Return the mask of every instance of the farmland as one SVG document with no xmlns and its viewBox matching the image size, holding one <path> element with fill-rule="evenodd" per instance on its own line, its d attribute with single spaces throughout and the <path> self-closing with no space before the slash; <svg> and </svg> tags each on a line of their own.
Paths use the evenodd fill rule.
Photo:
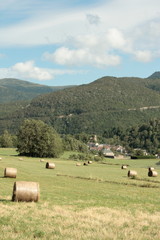
<svg viewBox="0 0 160 240">
<path fill-rule="evenodd" d="M 65 153 L 60 159 L 44 159 L 45 162 L 40 162 L 40 158 L 19 157 L 14 149 L 0 149 L 0 156 L 2 159 L 0 163 L 0 228 L 1 232 L 0 239 L 7 240 L 14 239 L 18 240 L 33 239 L 42 239 L 47 240 L 52 239 L 73 240 L 113 240 L 129 239 L 148 240 L 160 240 L 159 226 L 160 218 L 160 199 L 159 195 L 160 189 L 160 167 L 158 159 L 150 160 L 135 160 L 107 159 L 104 163 L 94 162 L 87 166 L 76 166 L 76 161 L 68 160 L 69 153 Z M 14 181 L 31 181 L 39 182 L 40 188 L 40 199 L 38 203 L 11 202 Z M 4 178 L 4 167 L 12 167 L 17 168 L 17 178 Z M 155 178 L 148 178 L 148 167 L 154 166 L 159 175 Z M 136 170 L 138 174 L 136 179 L 127 178 L 127 173 L 129 169 Z M 56 169 L 46 169 L 45 164 L 47 161 L 55 163 Z M 121 169 L 122 164 L 129 165 L 126 171 Z"/>
</svg>

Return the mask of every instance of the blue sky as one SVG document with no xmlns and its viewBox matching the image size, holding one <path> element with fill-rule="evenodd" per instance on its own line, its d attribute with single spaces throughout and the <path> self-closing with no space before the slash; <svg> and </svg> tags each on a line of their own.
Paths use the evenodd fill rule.
<svg viewBox="0 0 160 240">
<path fill-rule="evenodd" d="M 0 0 L 0 78 L 16 78 L 33 82 L 52 86 L 65 85 L 77 85 L 89 83 L 103 76 L 130 77 L 147 77 L 156 71 L 160 71 L 160 0 L 55 0 Z"/>
</svg>

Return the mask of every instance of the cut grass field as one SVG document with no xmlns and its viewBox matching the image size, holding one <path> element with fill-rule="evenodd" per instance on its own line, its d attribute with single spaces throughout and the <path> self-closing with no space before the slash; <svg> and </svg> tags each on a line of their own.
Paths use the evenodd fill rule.
<svg viewBox="0 0 160 240">
<path fill-rule="evenodd" d="M 158 159 L 150 160 L 132 160 L 108 159 L 103 163 L 94 162 L 87 166 L 76 166 L 76 161 L 67 160 L 69 153 L 65 153 L 60 159 L 44 159 L 45 162 L 40 162 L 40 158 L 19 157 L 14 149 L 0 149 L 0 179 L 0 228 L 1 232 L 0 237 L 1 240 L 11 240 L 13 239 L 20 240 L 30 239 L 59 240 L 123 240 L 127 239 L 134 240 L 160 240 L 160 234 L 159 226 L 160 218 L 160 165 L 157 165 Z M 39 182 L 40 188 L 40 199 L 38 203 L 15 202 L 11 202 L 14 181 L 31 181 Z M 17 168 L 17 178 L 4 178 L 4 168 L 9 167 Z M 148 177 L 148 167 L 153 166 L 158 173 L 158 177 Z M 136 179 L 131 179 L 127 177 L 128 170 L 136 170 L 138 174 Z M 46 162 L 54 162 L 57 167 L 54 169 L 45 169 Z M 129 164 L 127 170 L 121 170 L 121 164 Z"/>
</svg>

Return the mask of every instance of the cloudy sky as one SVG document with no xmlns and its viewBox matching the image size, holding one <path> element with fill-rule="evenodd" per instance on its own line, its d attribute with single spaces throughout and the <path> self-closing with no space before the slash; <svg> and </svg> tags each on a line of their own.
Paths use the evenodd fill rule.
<svg viewBox="0 0 160 240">
<path fill-rule="evenodd" d="M 16 78 L 42 84 L 55 86 L 60 85 L 85 84 L 104 76 L 114 76 L 119 77 L 126 76 L 147 77 L 156 71 L 160 71 L 160 0 L 24 0 L 0 0 L 0 78 Z"/>
</svg>

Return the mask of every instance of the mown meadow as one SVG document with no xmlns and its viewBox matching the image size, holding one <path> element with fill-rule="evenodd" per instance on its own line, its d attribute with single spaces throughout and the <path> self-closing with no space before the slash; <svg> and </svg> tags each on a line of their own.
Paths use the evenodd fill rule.
<svg viewBox="0 0 160 240">
<path fill-rule="evenodd" d="M 124 239 L 137 240 L 160 240 L 160 234 L 159 226 L 160 218 L 160 167 L 158 159 L 149 160 L 111 159 L 107 159 L 103 162 L 94 162 L 87 166 L 83 166 L 83 161 L 81 166 L 76 166 L 76 161 L 67 160 L 71 153 L 67 152 L 59 159 L 45 159 L 42 163 L 39 158 L 19 157 L 15 149 L 0 149 L 0 186 L 0 239 L 7 240 L 15 239 L 20 240 L 30 239 L 59 240 L 119 240 Z M 40 198 L 38 202 L 11 202 L 13 187 L 15 181 L 31 181 L 39 182 L 40 188 Z M 4 178 L 4 168 L 9 167 L 17 168 L 17 178 Z M 148 167 L 153 166 L 159 174 L 157 177 L 148 177 Z M 128 170 L 137 170 L 138 176 L 134 179 L 128 178 L 127 174 Z M 45 169 L 46 162 L 55 162 L 56 169 Z M 125 171 L 120 168 L 122 164 L 130 165 Z"/>
</svg>

